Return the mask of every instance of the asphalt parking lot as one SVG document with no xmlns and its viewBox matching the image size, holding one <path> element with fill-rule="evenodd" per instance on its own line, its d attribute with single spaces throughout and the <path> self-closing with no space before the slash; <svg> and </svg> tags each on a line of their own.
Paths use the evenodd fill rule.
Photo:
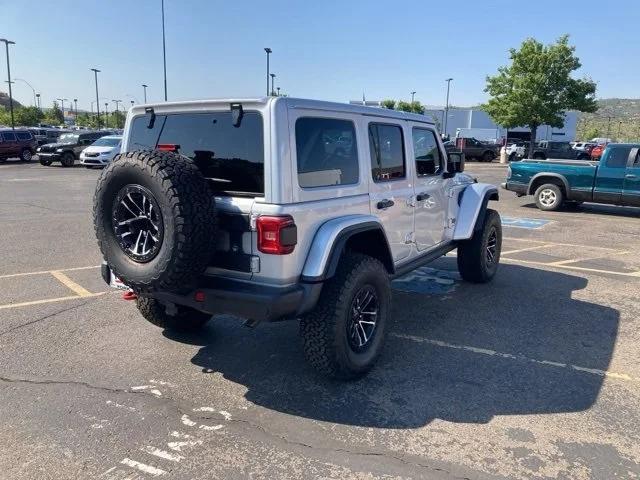
<svg viewBox="0 0 640 480">
<path fill-rule="evenodd" d="M 571 211 L 541 212 L 531 200 L 503 191 L 497 207 L 505 223 L 502 265 L 493 283 L 477 286 L 460 282 L 452 254 L 394 283 L 394 323 L 378 368 L 363 380 L 348 384 L 325 381 L 305 364 L 295 322 L 263 324 L 251 331 L 229 316 L 212 320 L 200 336 L 172 336 L 143 321 L 133 304 L 105 286 L 99 275 L 100 256 L 93 233 L 91 215 L 93 188 L 100 171 L 10 162 L 0 166 L 0 399 L 0 478 L 4 479 L 291 478 L 519 478 L 640 478 L 640 254 L 640 209 L 585 204 Z M 469 163 L 466 170 L 483 181 L 499 184 L 506 174 L 503 165 Z"/>
</svg>

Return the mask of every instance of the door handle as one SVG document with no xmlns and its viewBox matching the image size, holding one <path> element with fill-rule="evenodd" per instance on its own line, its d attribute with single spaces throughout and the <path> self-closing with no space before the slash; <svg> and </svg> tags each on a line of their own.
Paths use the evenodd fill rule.
<svg viewBox="0 0 640 480">
<path fill-rule="evenodd" d="M 638 177 L 634 174 L 627 174 L 626 173 L 625 178 L 632 179 L 634 179 Z"/>
<path fill-rule="evenodd" d="M 422 192 L 416 196 L 416 200 L 418 201 L 422 201 L 427 200 L 431 197 L 428 193 L 424 192 Z"/>
<path fill-rule="evenodd" d="M 387 199 L 383 199 L 377 203 L 377 208 L 380 209 L 385 209 L 390 207 L 394 205 L 395 204 L 393 200 Z"/>
</svg>

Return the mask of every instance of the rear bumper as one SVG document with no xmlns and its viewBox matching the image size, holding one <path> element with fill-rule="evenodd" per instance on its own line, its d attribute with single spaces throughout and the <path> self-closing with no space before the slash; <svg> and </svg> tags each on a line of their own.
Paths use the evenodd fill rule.
<svg viewBox="0 0 640 480">
<path fill-rule="evenodd" d="M 519 196 L 527 195 L 528 191 L 528 185 L 519 183 L 511 182 L 501 183 L 501 188 L 511 191 L 515 193 Z"/>
<path fill-rule="evenodd" d="M 300 283 L 283 287 L 264 285 L 259 285 L 233 279 L 208 276 L 202 276 L 199 287 L 186 294 L 177 294 L 169 292 L 154 292 L 150 296 L 166 303 L 186 306 L 212 315 L 219 314 L 228 314 L 256 321 L 275 321 L 296 318 L 312 309 L 316 304 L 322 288 L 322 283 Z M 102 269 L 102 278 L 109 284 L 111 279 L 109 267 L 103 262 Z"/>
</svg>

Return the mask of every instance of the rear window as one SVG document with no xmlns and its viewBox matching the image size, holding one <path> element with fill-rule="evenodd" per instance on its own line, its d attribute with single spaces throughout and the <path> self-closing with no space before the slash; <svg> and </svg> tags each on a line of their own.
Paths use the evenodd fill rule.
<svg viewBox="0 0 640 480">
<path fill-rule="evenodd" d="M 136 117 L 132 122 L 128 146 L 128 150 L 140 150 L 155 149 L 158 144 L 178 146 L 178 153 L 193 159 L 205 177 L 209 179 L 217 192 L 253 196 L 264 194 L 264 148 L 262 116 L 257 112 L 249 112 L 245 111 L 239 126 L 234 127 L 231 112 L 191 113 L 162 115 L 157 115 L 152 128 L 148 128 L 150 121 L 150 115 Z"/>
</svg>

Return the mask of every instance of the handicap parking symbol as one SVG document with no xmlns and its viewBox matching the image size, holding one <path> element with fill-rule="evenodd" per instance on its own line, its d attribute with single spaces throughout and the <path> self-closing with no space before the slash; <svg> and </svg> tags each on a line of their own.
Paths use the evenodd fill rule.
<svg viewBox="0 0 640 480">
<path fill-rule="evenodd" d="M 404 292 L 443 295 L 453 292 L 461 278 L 458 272 L 441 270 L 428 267 L 421 267 L 406 275 L 392 282 L 392 289 Z"/>
<path fill-rule="evenodd" d="M 525 218 L 507 217 L 503 216 L 501 220 L 502 225 L 512 227 L 530 229 L 538 229 L 551 222 L 550 220 L 535 219 Z"/>
</svg>

